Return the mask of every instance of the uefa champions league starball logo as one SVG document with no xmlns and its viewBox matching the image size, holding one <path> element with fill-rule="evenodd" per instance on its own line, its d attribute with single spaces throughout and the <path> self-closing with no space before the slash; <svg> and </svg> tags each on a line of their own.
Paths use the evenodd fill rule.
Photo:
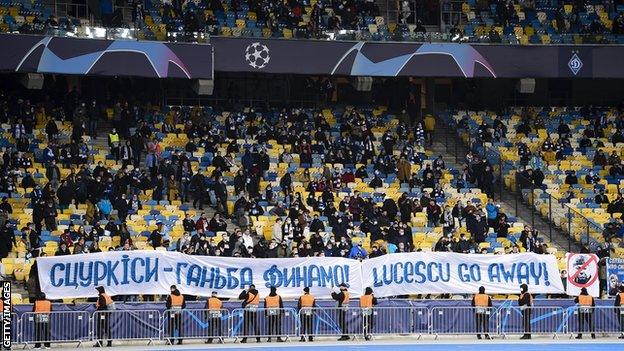
<svg viewBox="0 0 624 351">
<path fill-rule="evenodd" d="M 246 47 L 245 52 L 245 59 L 250 66 L 256 69 L 261 69 L 265 67 L 270 61 L 269 50 L 267 46 L 263 45 L 258 42 L 254 42 Z"/>
</svg>

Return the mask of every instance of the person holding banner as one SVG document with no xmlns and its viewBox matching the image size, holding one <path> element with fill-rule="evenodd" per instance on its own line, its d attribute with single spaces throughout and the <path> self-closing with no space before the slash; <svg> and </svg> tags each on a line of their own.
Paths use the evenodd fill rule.
<svg viewBox="0 0 624 351">
<path fill-rule="evenodd" d="M 276 292 L 276 287 L 271 286 L 269 295 L 265 298 L 264 305 L 265 311 L 265 315 L 267 318 L 267 334 L 269 335 L 268 342 L 271 342 L 271 336 L 277 336 L 277 342 L 281 342 L 285 341 L 281 338 L 282 328 L 282 322 L 283 302 L 281 297 Z"/>
<path fill-rule="evenodd" d="M 98 340 L 94 347 L 102 347 L 102 342 L 105 337 L 108 338 L 107 343 L 107 348 L 112 346 L 111 334 L 110 321 L 110 312 L 106 311 L 114 310 L 115 306 L 113 301 L 111 297 L 106 293 L 104 287 L 100 286 L 95 289 L 98 291 L 98 296 L 95 307 L 96 307 L 96 311 L 103 311 L 98 314 L 97 321 L 97 336 Z"/>
<path fill-rule="evenodd" d="M 578 304 L 578 308 L 579 314 L 578 313 L 579 333 L 575 339 L 582 339 L 582 333 L 585 328 L 585 324 L 589 324 L 589 330 L 591 334 L 591 338 L 595 339 L 594 327 L 593 314 L 595 303 L 594 299 L 588 292 L 586 288 L 582 288 L 579 296 L 575 298 L 574 302 Z"/>
<path fill-rule="evenodd" d="M 316 304 L 314 296 L 310 294 L 310 290 L 308 286 L 303 289 L 304 294 L 299 298 L 297 307 L 300 312 L 300 320 L 303 332 L 301 337 L 300 342 L 305 342 L 305 335 L 308 335 L 308 341 L 312 342 L 313 340 L 312 334 L 313 318 L 313 310 L 316 306 Z"/>
<path fill-rule="evenodd" d="M 205 310 L 207 310 L 207 314 L 206 318 L 209 324 L 209 330 L 208 332 L 211 337 L 207 339 L 206 343 L 212 343 L 213 337 L 217 337 L 222 344 L 223 342 L 223 336 L 221 332 L 221 324 L 222 310 L 223 304 L 221 300 L 217 297 L 217 292 L 213 291 L 210 298 L 206 302 Z"/>
<path fill-rule="evenodd" d="M 184 296 L 180 292 L 174 284 L 170 288 L 171 294 L 167 298 L 166 303 L 166 307 L 169 312 L 169 328 L 170 334 L 172 338 L 168 340 L 169 344 L 173 345 L 176 339 L 174 337 L 177 330 L 177 343 L 178 345 L 182 344 L 182 321 L 181 310 L 186 308 L 186 302 Z"/>
<path fill-rule="evenodd" d="M 38 294 L 37 299 L 34 303 L 33 312 L 36 313 L 35 318 L 35 338 L 37 342 L 34 347 L 36 349 L 41 347 L 42 341 L 45 348 L 50 348 L 50 312 L 52 312 L 52 305 L 50 301 L 46 299 L 46 294 L 42 292 Z"/>
<path fill-rule="evenodd" d="M 518 302 L 522 314 L 524 334 L 520 339 L 531 339 L 531 308 L 533 305 L 533 300 L 532 296 L 528 292 L 528 285 L 523 283 L 520 287 L 521 291 Z"/>
<path fill-rule="evenodd" d="M 340 328 L 343 335 L 337 341 L 345 341 L 350 340 L 348 333 L 347 312 L 349 305 L 349 293 L 347 287 L 345 283 L 341 283 L 339 286 L 341 291 L 337 293 L 335 292 L 331 293 L 332 298 L 338 302 L 338 309 L 339 307 L 338 315 Z"/>
<path fill-rule="evenodd" d="M 376 297 L 374 297 L 372 288 L 368 286 L 365 290 L 365 294 L 360 297 L 360 307 L 362 311 L 364 331 L 365 340 L 371 340 L 371 333 L 373 326 L 373 306 L 377 305 L 377 301 Z"/>
<path fill-rule="evenodd" d="M 247 337 L 250 333 L 252 327 L 253 325 L 253 335 L 256 335 L 256 340 L 259 344 L 261 338 L 257 336 L 261 334 L 260 333 L 257 314 L 257 310 L 259 306 L 259 301 L 260 299 L 258 290 L 254 287 L 256 286 L 252 284 L 249 288 L 241 292 L 239 296 L 239 300 L 243 300 L 242 305 L 243 310 L 244 308 L 244 313 L 243 317 L 244 321 L 243 328 L 244 336 L 240 343 L 247 343 Z"/>
<path fill-rule="evenodd" d="M 618 316 L 619 325 L 621 334 L 618 338 L 620 339 L 624 339 L 624 285 L 620 285 L 619 290 L 619 292 L 616 296 L 614 306 L 616 307 L 615 309 L 616 313 Z"/>
<path fill-rule="evenodd" d="M 492 306 L 492 302 L 491 297 L 485 294 L 485 289 L 482 285 L 479 288 L 479 293 L 474 295 L 472 302 L 472 306 L 475 307 L 476 330 L 478 339 L 481 339 L 481 333 L 485 333 L 485 339 L 491 339 L 489 332 L 489 325 L 490 309 Z"/>
</svg>

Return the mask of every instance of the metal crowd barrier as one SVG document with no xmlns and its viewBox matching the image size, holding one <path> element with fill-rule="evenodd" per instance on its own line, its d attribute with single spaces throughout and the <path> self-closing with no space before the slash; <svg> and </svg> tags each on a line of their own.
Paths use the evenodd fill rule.
<svg viewBox="0 0 624 351">
<path fill-rule="evenodd" d="M 20 343 L 21 341 L 21 330 L 22 332 L 21 325 L 21 320 L 17 314 L 15 313 L 11 313 L 12 333 L 12 339 L 14 343 Z"/>
<path fill-rule="evenodd" d="M 518 306 L 511 306 L 502 308 L 498 312 L 498 324 L 500 329 L 500 333 L 505 337 L 508 335 L 524 334 L 543 335 L 552 335 L 554 337 L 565 332 L 566 314 L 564 309 L 559 307 L 530 307 L 522 308 Z"/>
<path fill-rule="evenodd" d="M 418 335 L 419 339 L 424 334 L 429 334 L 429 310 L 425 307 L 376 307 L 372 309 L 372 317 L 369 328 L 370 332 L 367 331 L 366 322 L 363 327 L 365 334 L 378 335 Z"/>
<path fill-rule="evenodd" d="M 487 338 L 498 333 L 497 317 L 496 309 L 492 307 L 432 307 L 430 315 L 430 319 L 431 333 L 437 336 L 443 334 L 464 335 L 469 334 L 476 335 L 480 338 L 482 336 Z"/>
<path fill-rule="evenodd" d="M 271 340 L 286 340 L 298 335 L 299 323 L 298 315 L 296 310 L 292 308 L 258 308 L 254 309 L 248 308 L 236 309 L 231 312 L 231 338 L 246 340 L 246 338 L 267 338 Z"/>
<path fill-rule="evenodd" d="M 146 340 L 150 343 L 156 340 L 161 340 L 162 321 L 162 317 L 159 311 L 155 310 L 111 310 L 109 311 L 95 311 L 93 315 L 92 332 L 93 339 L 101 346 L 107 342 L 113 340 L 117 341 Z"/>
<path fill-rule="evenodd" d="M 350 307 L 336 307 L 332 308 L 315 308 L 311 309 L 312 327 L 312 332 L 309 334 L 306 330 L 302 330 L 301 334 L 310 335 L 314 337 L 321 336 L 336 336 L 353 338 L 364 335 L 364 314 L 362 308 Z M 302 309 L 299 314 L 300 318 L 310 318 L 306 311 Z"/>
<path fill-rule="evenodd" d="M 293 309 L 243 309 L 211 311 L 202 309 L 167 310 L 162 313 L 156 310 L 118 310 L 89 312 L 83 311 L 55 311 L 48 314 L 24 313 L 20 316 L 12 313 L 14 342 L 30 346 L 35 344 L 96 342 L 100 347 L 112 341 L 163 340 L 172 344 L 183 339 L 191 339 L 224 342 L 227 338 L 240 342 L 244 338 L 281 339 L 327 337 L 367 338 L 383 335 L 397 335 L 420 336 L 424 334 L 441 335 L 479 335 L 483 337 L 497 335 L 504 336 L 525 334 L 525 322 L 530 321 L 530 335 L 590 334 L 609 335 L 624 333 L 624 308 L 608 307 L 587 307 L 573 306 L 566 309 L 558 307 L 532 307 L 524 309 L 508 305 L 497 308 L 457 307 L 378 307 L 363 309 L 358 307 Z"/>
<path fill-rule="evenodd" d="M 225 309 L 218 310 L 196 309 L 185 309 L 181 310 L 166 310 L 163 314 L 163 329 L 162 338 L 172 344 L 176 337 L 186 339 L 202 339 L 208 342 L 217 341 L 222 342 L 229 337 L 230 329 L 230 313 Z"/>
<path fill-rule="evenodd" d="M 21 339 L 20 341 L 26 345 L 34 344 L 63 343 L 78 343 L 78 347 L 84 342 L 91 341 L 91 321 L 92 313 L 85 311 L 57 311 L 59 312 L 41 313 L 28 312 L 21 315 Z"/>
<path fill-rule="evenodd" d="M 567 324 L 568 332 L 573 336 L 583 334 L 599 334 L 603 335 L 616 334 L 624 334 L 624 307 L 619 308 L 611 306 L 589 307 L 573 306 L 568 309 Z"/>
</svg>

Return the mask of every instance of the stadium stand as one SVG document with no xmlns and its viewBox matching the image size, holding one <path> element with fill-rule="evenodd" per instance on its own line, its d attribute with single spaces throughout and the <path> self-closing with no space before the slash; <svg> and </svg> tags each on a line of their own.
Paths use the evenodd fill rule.
<svg viewBox="0 0 624 351">
<path fill-rule="evenodd" d="M 509 2 L 497 1 L 491 2 L 469 1 L 462 9 L 467 19 L 467 23 L 462 30 L 467 37 L 479 37 L 488 36 L 491 42 L 499 42 L 517 44 L 575 44 L 592 42 L 601 43 L 622 43 L 622 34 L 624 19 L 622 15 L 623 7 L 614 8 L 600 1 L 587 1 L 570 3 L 545 1 L 523 2 L 517 1 Z"/>
<path fill-rule="evenodd" d="M 612 251 L 613 257 L 622 257 L 624 250 L 622 246 L 622 201 L 620 190 L 624 176 L 622 169 L 622 118 L 618 108 L 602 108 L 589 106 L 581 108 L 516 108 L 502 114 L 489 111 L 457 111 L 448 113 L 449 122 L 461 127 L 465 141 L 475 146 L 474 150 L 499 167 L 506 186 L 514 191 L 521 191 L 523 196 L 536 210 L 578 241 L 584 243 L 594 251 L 599 250 Z"/>
<path fill-rule="evenodd" d="M 363 31 L 363 40 L 404 40 L 415 39 L 426 30 L 419 24 L 391 23 L 379 15 L 379 9 L 370 2 L 352 0 L 345 5 L 311 1 L 309 6 L 296 2 L 274 6 L 269 3 L 259 3 L 252 9 L 245 3 L 220 2 L 216 1 L 208 5 L 189 3 L 186 7 L 177 9 L 168 4 L 157 4 L 144 15 L 146 24 L 163 23 L 172 31 L 196 31 L 206 25 L 215 25 L 212 35 L 261 36 L 260 31 L 253 28 L 267 29 L 262 35 L 267 36 L 290 38 L 293 31 L 297 37 L 319 37 L 323 31 L 343 29 Z M 592 1 L 570 4 L 545 1 L 529 2 L 484 2 L 470 1 L 463 4 L 462 11 L 464 25 L 453 27 L 452 30 L 461 32 L 473 42 L 501 42 L 513 44 L 540 44 L 561 43 L 576 44 L 587 42 L 622 43 L 624 19 L 621 7 L 609 11 L 609 6 L 600 1 Z"/>
<path fill-rule="evenodd" d="M 435 118 L 426 115 L 423 125 L 408 126 L 405 116 L 395 116 L 382 107 L 360 109 L 346 106 L 318 109 L 222 110 L 209 107 L 158 106 L 122 101 L 99 102 L 70 90 L 64 103 L 35 98 L 24 100 L 8 92 L 3 95 L 3 179 L 1 186 L 2 265 L 4 273 L 28 284 L 31 299 L 37 292 L 36 276 L 30 268 L 36 256 L 66 255 L 113 250 L 177 250 L 188 254 L 245 257 L 300 257 L 323 256 L 366 258 L 395 252 L 444 251 L 504 254 L 527 251 L 554 254 L 561 259 L 564 253 L 487 198 L 493 196 L 494 173 L 486 161 L 474 156 L 463 171 L 446 166 L 443 158 L 424 147 L 432 141 Z M 465 172 L 484 174 L 479 179 L 465 178 Z M 27 299 L 16 295 L 16 302 Z"/>
<path fill-rule="evenodd" d="M 3 345 L 9 333 L 15 346 L 45 348 L 87 343 L 97 347 L 143 347 L 143 342 L 164 344 L 291 341 L 381 339 L 367 347 L 400 347 L 399 337 L 450 336 L 454 339 L 497 339 L 506 348 L 508 336 L 536 337 L 544 350 L 550 347 L 546 337 L 591 335 L 593 348 L 599 349 L 616 336 L 624 340 L 624 162 L 624 106 L 621 102 L 620 44 L 624 44 L 624 6 L 620 0 L 398 1 L 354 0 L 253 1 L 229 0 L 76 1 L 59 11 L 57 2 L 38 0 L 0 0 L 0 34 L 6 50 L 0 66 L 0 273 L 2 279 Z M 442 23 L 424 26 L 420 19 L 433 16 Z M 409 340 L 409 348 L 431 345 Z M 102 14 L 91 13 L 90 6 L 100 5 Z M 569 341 L 561 346 L 574 350 L 577 346 Z"/>
<path fill-rule="evenodd" d="M 149 1 L 147 9 L 142 1 L 135 1 L 132 13 L 132 23 L 125 24 L 136 29 L 136 39 L 200 41 L 205 39 L 204 35 L 268 38 L 320 38 L 386 41 L 457 41 L 516 44 L 581 44 L 585 43 L 624 44 L 624 5 L 611 6 L 608 1 L 584 1 L 571 3 L 546 1 L 526 2 L 486 2 L 473 0 L 463 3 L 460 23 L 449 23 L 442 33 L 430 32 L 420 23 L 408 24 L 383 17 L 375 3 L 370 1 L 329 2 L 323 1 L 285 2 L 281 3 L 234 1 L 189 1 L 185 2 Z M 93 24 L 86 18 L 74 18 L 70 16 L 55 17 L 42 1 L 23 0 L 2 3 L 0 7 L 0 32 L 43 33 L 70 34 L 74 36 L 86 36 L 85 27 Z"/>
</svg>

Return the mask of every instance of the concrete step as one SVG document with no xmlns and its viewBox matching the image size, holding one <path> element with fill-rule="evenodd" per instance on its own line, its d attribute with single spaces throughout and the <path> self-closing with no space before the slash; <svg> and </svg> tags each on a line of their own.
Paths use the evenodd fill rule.
<svg viewBox="0 0 624 351">
<path fill-rule="evenodd" d="M 533 228 L 538 230 L 540 236 L 547 239 L 556 247 L 561 250 L 580 250 L 580 247 L 575 243 L 570 242 L 567 235 L 553 224 L 550 223 L 531 207 L 526 204 L 509 190 L 505 188 L 502 192 L 497 191 L 500 195 L 495 195 L 501 197 L 496 199 L 505 213 L 513 215 L 519 219 L 522 223 L 531 225 Z M 432 148 L 437 154 L 442 154 L 447 168 L 463 169 L 462 163 L 468 150 L 461 140 L 454 135 L 455 131 L 450 129 L 447 125 L 440 124 L 434 137 L 435 142 Z M 457 149 L 457 155 L 454 154 Z"/>
</svg>

